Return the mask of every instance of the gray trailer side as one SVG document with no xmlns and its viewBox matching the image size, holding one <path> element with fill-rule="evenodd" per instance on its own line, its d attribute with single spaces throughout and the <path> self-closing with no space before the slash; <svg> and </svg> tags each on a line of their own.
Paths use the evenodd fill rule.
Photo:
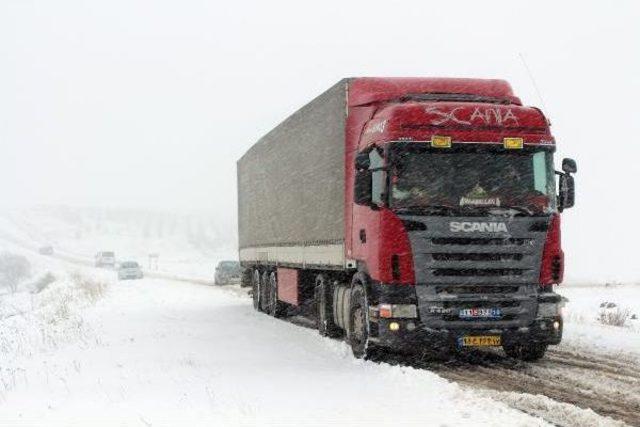
<svg viewBox="0 0 640 427">
<path fill-rule="evenodd" d="M 344 267 L 344 168 L 347 80 L 345 78 L 297 111 L 259 140 L 237 163 L 238 183 L 238 216 L 240 259 L 245 266 L 258 263 L 294 267 Z"/>
</svg>

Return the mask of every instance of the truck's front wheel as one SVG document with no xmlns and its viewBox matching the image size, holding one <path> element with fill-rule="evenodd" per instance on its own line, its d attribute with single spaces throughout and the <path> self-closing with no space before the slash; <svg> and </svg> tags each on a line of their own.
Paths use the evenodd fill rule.
<svg viewBox="0 0 640 427">
<path fill-rule="evenodd" d="M 547 348 L 547 344 L 533 343 L 512 343 L 510 344 L 504 344 L 503 348 L 507 356 L 525 361 L 535 361 L 541 359 L 545 355 Z"/>
</svg>

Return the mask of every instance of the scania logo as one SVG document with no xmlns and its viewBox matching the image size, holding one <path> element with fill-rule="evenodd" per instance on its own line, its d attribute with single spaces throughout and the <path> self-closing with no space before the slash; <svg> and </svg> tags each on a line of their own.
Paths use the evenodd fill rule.
<svg viewBox="0 0 640 427">
<path fill-rule="evenodd" d="M 499 222 L 450 222 L 449 224 L 451 233 L 452 232 L 502 232 L 507 233 L 508 231 L 505 223 Z"/>
</svg>

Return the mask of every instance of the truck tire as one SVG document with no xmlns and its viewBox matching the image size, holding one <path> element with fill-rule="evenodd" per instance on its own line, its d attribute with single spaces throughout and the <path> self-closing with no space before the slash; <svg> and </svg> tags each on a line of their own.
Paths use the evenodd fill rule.
<svg viewBox="0 0 640 427">
<path fill-rule="evenodd" d="M 254 269 L 252 276 L 252 292 L 253 306 L 256 311 L 260 311 L 261 301 L 260 295 L 261 295 L 260 277 L 260 273 L 258 269 Z"/>
<path fill-rule="evenodd" d="M 269 293 L 268 304 L 268 308 L 267 313 L 272 316 L 277 318 L 282 316 L 285 309 L 285 304 L 278 300 L 277 287 L 278 287 L 277 280 L 277 275 L 274 270 L 269 276 L 268 289 Z"/>
<path fill-rule="evenodd" d="M 545 354 L 548 346 L 547 344 L 533 343 L 515 343 L 511 344 L 502 345 L 505 352 L 509 357 L 525 361 L 535 361 L 541 359 Z"/>
<path fill-rule="evenodd" d="M 349 312 L 349 322 L 347 334 L 348 341 L 352 349 L 353 354 L 356 358 L 365 359 L 369 359 L 378 354 L 378 349 L 372 345 L 369 339 L 369 326 L 368 303 L 364 286 L 360 284 L 354 284 L 352 288 L 351 293 Z"/>
<path fill-rule="evenodd" d="M 337 326 L 334 321 L 333 310 L 333 290 L 329 284 L 326 275 L 318 274 L 320 275 L 316 276 L 314 298 L 316 310 L 316 325 L 320 335 L 332 338 L 337 338 L 343 335 L 342 329 Z"/>
<path fill-rule="evenodd" d="M 270 294 L 269 291 L 269 274 L 268 270 L 264 270 L 260 276 L 260 305 L 261 311 L 267 313 L 270 304 L 269 299 Z"/>
</svg>

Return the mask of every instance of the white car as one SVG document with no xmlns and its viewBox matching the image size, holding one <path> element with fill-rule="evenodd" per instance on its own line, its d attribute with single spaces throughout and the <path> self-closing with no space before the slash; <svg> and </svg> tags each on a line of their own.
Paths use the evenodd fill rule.
<svg viewBox="0 0 640 427">
<path fill-rule="evenodd" d="M 95 256 L 95 267 L 102 267 L 115 268 L 115 256 L 114 252 L 110 251 L 100 251 Z"/>
<path fill-rule="evenodd" d="M 119 264 L 118 270 L 118 280 L 137 279 L 143 279 L 143 274 L 142 270 L 140 266 L 137 262 L 133 261 L 126 261 Z"/>
</svg>

